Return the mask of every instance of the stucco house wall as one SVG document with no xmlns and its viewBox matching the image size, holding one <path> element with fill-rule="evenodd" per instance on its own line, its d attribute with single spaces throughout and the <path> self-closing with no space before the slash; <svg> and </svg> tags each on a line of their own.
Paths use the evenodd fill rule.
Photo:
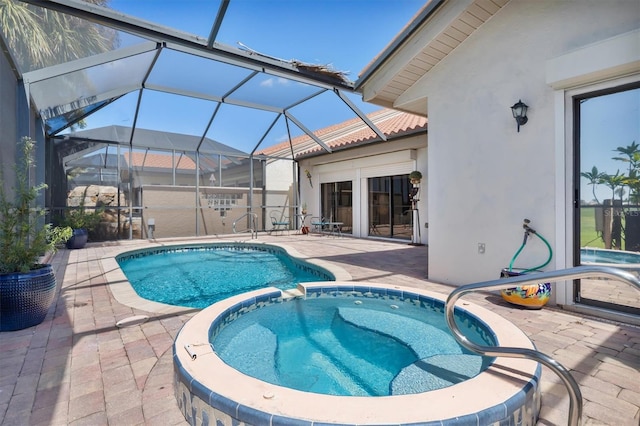
<svg viewBox="0 0 640 426">
<path fill-rule="evenodd" d="M 293 161 L 289 159 L 271 159 L 266 162 L 265 172 L 266 172 L 264 199 L 265 213 L 266 220 L 265 229 L 272 229 L 271 220 L 271 216 L 278 221 L 289 221 L 292 229 L 295 227 L 296 200 L 294 194 L 294 189 L 292 184 L 295 180 L 294 173 Z"/>
<path fill-rule="evenodd" d="M 427 245 L 429 238 L 428 229 L 425 225 L 429 222 L 427 211 L 427 138 L 425 133 L 389 142 L 379 143 L 304 159 L 299 162 L 301 172 L 300 183 L 301 200 L 307 204 L 308 213 L 313 216 L 320 216 L 321 183 L 352 181 L 353 207 L 352 216 L 354 237 L 369 237 L 368 218 L 368 193 L 367 178 L 406 174 L 414 170 L 422 171 L 423 177 L 418 208 L 420 216 L 420 242 Z M 311 184 L 305 173 L 306 169 L 311 173 Z"/>
<path fill-rule="evenodd" d="M 196 204 L 195 187 L 186 186 L 148 185 L 143 187 L 142 214 L 141 220 L 144 237 L 149 237 L 149 223 L 151 218 L 154 224 L 153 233 L 153 238 L 162 238 L 204 235 L 221 235 L 233 233 L 233 223 L 248 210 L 246 208 L 249 204 L 249 188 L 199 187 L 200 195 Z M 253 197 L 253 212 L 257 214 L 257 223 L 260 228 L 263 219 L 260 206 L 262 195 L 262 190 L 254 190 Z M 245 232 L 250 223 L 246 219 L 238 223 L 237 232 Z M 266 229 L 272 228 L 268 225 Z"/>
<path fill-rule="evenodd" d="M 571 51 L 638 28 L 639 24 L 638 3 L 634 1 L 605 2 L 533 1 L 512 0 L 398 99 L 398 105 L 423 99 L 427 105 L 429 121 L 429 277 L 433 280 L 457 285 L 497 278 L 501 268 L 506 266 L 522 241 L 522 222 L 525 217 L 532 221 L 531 225 L 551 241 L 556 254 L 551 267 L 558 269 L 568 265 L 565 221 L 557 221 L 569 215 L 565 205 L 560 205 L 571 182 L 565 179 L 565 154 L 571 139 L 564 134 L 565 110 L 558 111 L 558 95 L 562 109 L 562 97 L 547 81 L 547 68 L 550 61 Z M 518 260 L 527 267 L 542 263 L 546 257 L 546 248 L 538 239 L 532 239 Z M 518 131 L 509 107 L 520 99 L 529 105 L 529 122 Z M 478 243 L 484 244 L 484 254 L 478 250 Z"/>
</svg>

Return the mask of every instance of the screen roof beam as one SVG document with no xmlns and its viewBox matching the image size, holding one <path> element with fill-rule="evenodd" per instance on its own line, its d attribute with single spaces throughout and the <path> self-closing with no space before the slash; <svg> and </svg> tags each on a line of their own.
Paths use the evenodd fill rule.
<svg viewBox="0 0 640 426">
<path fill-rule="evenodd" d="M 312 85 L 327 84 L 333 87 L 353 92 L 353 83 L 342 81 L 323 74 L 310 75 L 299 71 L 295 65 L 289 62 L 275 59 L 264 55 L 257 55 L 217 43 L 210 47 L 208 41 L 198 36 L 140 19 L 100 6 L 77 0 L 20 0 L 26 3 L 82 18 L 92 22 L 159 42 L 168 42 L 194 49 L 206 53 L 215 55 L 214 59 L 224 62 L 230 61 L 239 62 L 251 67 L 257 66 L 274 73 L 286 75 L 290 78 L 294 78 Z"/>
</svg>

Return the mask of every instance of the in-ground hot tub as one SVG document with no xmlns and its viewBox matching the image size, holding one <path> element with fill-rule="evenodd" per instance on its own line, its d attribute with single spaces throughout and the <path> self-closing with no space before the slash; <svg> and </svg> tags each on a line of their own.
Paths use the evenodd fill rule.
<svg viewBox="0 0 640 426">
<path fill-rule="evenodd" d="M 467 380 L 431 391 L 414 393 L 383 396 L 340 396 L 301 391 L 254 378 L 225 363 L 212 348 L 211 342 L 219 332 L 240 317 L 285 302 L 293 296 L 272 288 L 242 294 L 217 303 L 199 313 L 187 322 L 177 337 L 174 346 L 175 390 L 178 403 L 186 419 L 192 424 L 308 425 L 317 424 L 369 425 L 438 424 L 536 424 L 540 405 L 539 381 L 541 369 L 539 364 L 531 360 L 503 358 L 487 361 L 488 368 Z M 339 282 L 306 284 L 300 286 L 305 294 L 298 298 L 344 298 L 365 303 L 372 298 L 387 300 L 394 305 L 408 304 L 444 310 L 444 300 L 437 294 L 420 290 L 378 284 Z M 489 334 L 499 345 L 532 348 L 531 340 L 513 324 L 492 312 L 469 303 L 465 303 L 457 310 L 465 327 L 481 330 L 480 334 Z M 427 372 L 414 371 L 404 378 L 418 382 L 425 379 Z M 409 339 L 406 327 L 398 327 L 398 340 Z"/>
</svg>

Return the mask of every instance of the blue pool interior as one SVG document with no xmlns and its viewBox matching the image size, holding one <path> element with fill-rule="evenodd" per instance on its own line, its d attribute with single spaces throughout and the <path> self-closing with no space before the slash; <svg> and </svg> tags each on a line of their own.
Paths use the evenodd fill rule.
<svg viewBox="0 0 640 426">
<path fill-rule="evenodd" d="M 219 243 L 185 246 L 173 246 L 129 252 L 119 255 L 116 259 L 125 275 L 138 295 L 146 299 L 171 305 L 198 308 L 203 308 L 221 300 L 240 293 L 270 286 L 284 290 L 295 288 L 300 282 L 331 281 L 336 278 L 327 270 L 299 259 L 292 258 L 280 247 L 258 244 L 249 245 L 245 243 Z"/>
<path fill-rule="evenodd" d="M 230 311 L 231 322 L 222 318 L 212 327 L 213 333 L 210 339 L 217 354 L 229 365 L 246 374 L 267 382 L 303 391 L 342 396 L 375 396 L 398 395 L 425 392 L 449 386 L 474 377 L 489 366 L 492 360 L 470 353 L 456 342 L 449 332 L 444 319 L 444 306 L 442 302 L 409 293 L 395 294 L 391 291 L 384 294 L 350 289 L 345 293 L 338 291 L 329 296 L 310 287 L 306 299 L 298 298 L 277 301 L 237 316 Z M 484 345 L 495 345 L 495 337 L 479 319 L 458 311 L 457 319 L 471 340 Z"/>
<path fill-rule="evenodd" d="M 194 359 L 186 357 L 185 344 L 205 332 L 211 341 L 227 326 L 241 316 L 289 300 L 290 296 L 275 290 L 266 289 L 234 298 L 233 302 L 220 307 L 215 305 L 204 310 L 187 323 L 177 336 L 173 351 L 176 401 L 187 421 L 193 424 L 199 422 L 229 426 L 237 424 L 266 424 L 311 426 L 315 424 L 353 425 L 353 410 L 386 415 L 384 422 L 371 417 L 366 424 L 393 424 L 404 426 L 420 424 L 438 426 L 470 424 L 494 424 L 498 425 L 535 424 L 540 408 L 540 387 L 541 367 L 539 363 L 523 377 L 511 366 L 502 372 L 500 365 L 492 372 L 493 365 L 511 361 L 489 359 L 491 365 L 487 371 L 481 373 L 467 382 L 433 391 L 435 398 L 455 398 L 461 390 L 463 394 L 486 393 L 490 400 L 487 405 L 480 404 L 470 409 L 465 400 L 444 405 L 429 406 L 429 394 L 408 394 L 389 397 L 349 397 L 317 394 L 286 389 L 286 400 L 279 400 L 282 387 L 264 388 L 260 381 L 229 367 L 238 373 L 235 377 L 224 369 L 219 376 L 215 369 L 208 368 L 210 355 L 216 366 L 223 362 L 214 351 L 203 350 L 203 355 Z M 301 284 L 307 300 L 318 298 L 379 299 L 391 304 L 413 304 L 437 311 L 444 317 L 444 300 L 434 295 L 426 295 L 422 290 L 403 289 L 364 283 L 329 282 L 325 284 Z M 503 334 L 500 340 L 490 326 L 495 318 L 488 323 L 468 310 L 456 308 L 456 322 L 465 335 L 476 333 L 487 341 L 509 345 L 509 337 Z M 308 417 L 304 407 L 315 403 L 328 409 Z M 237 380 L 250 390 L 247 395 L 229 386 L 229 380 Z M 412 382 L 424 380 L 429 371 L 418 369 Z M 500 387 L 505 377 L 511 376 L 515 372 L 509 391 Z M 196 321 L 199 317 L 208 318 L 204 322 Z M 343 410 L 350 411 L 343 417 Z M 431 417 L 426 413 L 438 413 Z M 262 382 L 266 386 L 275 386 Z M 185 339 L 184 334 L 191 336 Z"/>
<path fill-rule="evenodd" d="M 581 263 L 605 263 L 621 265 L 626 264 L 640 264 L 640 253 L 627 251 L 602 249 L 595 248 L 583 247 L 581 250 Z"/>
</svg>

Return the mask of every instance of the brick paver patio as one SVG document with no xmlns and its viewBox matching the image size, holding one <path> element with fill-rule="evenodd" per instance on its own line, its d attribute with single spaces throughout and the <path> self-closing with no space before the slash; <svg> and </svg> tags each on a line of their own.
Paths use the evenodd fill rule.
<svg viewBox="0 0 640 426">
<path fill-rule="evenodd" d="M 82 250 L 60 250 L 53 259 L 61 289 L 56 304 L 42 324 L 25 330 L 0 333 L 0 425 L 181 425 L 186 423 L 178 409 L 173 390 L 172 342 L 180 328 L 196 311 L 186 309 L 173 315 L 152 313 L 125 306 L 116 301 L 107 285 L 100 258 L 124 247 L 137 248 L 151 244 L 146 241 L 125 241 L 101 244 L 90 244 Z M 583 425 L 639 426 L 640 418 L 640 327 L 603 320 L 548 307 L 541 310 L 525 310 L 509 306 L 492 293 L 467 296 L 471 300 L 508 318 L 525 331 L 541 351 L 552 356 L 570 370 L 580 385 L 584 400 Z M 273 241 L 291 246 L 305 255 L 338 264 L 352 274 L 354 280 L 424 288 L 446 294 L 451 291 L 451 287 L 427 281 L 427 248 L 399 243 L 346 238 L 293 235 L 260 236 L 261 241 Z M 539 425 L 566 424 L 569 403 L 566 389 L 552 372 L 543 367 L 542 388 L 542 410 Z M 116 323 L 136 315 L 148 315 L 149 321 L 117 328 Z"/>
</svg>

